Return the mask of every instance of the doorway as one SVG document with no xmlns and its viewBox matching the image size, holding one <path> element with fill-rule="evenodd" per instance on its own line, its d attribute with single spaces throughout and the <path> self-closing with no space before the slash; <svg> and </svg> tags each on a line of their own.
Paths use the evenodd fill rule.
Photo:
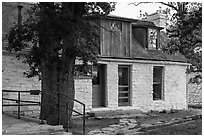
<svg viewBox="0 0 204 137">
<path fill-rule="evenodd" d="M 118 78 L 119 76 L 118 83 L 118 106 L 129 106 L 130 104 L 130 67 L 128 66 L 119 66 L 118 69 Z"/>
<path fill-rule="evenodd" d="M 92 76 L 92 107 L 94 108 L 101 107 L 105 107 L 106 105 L 106 100 L 105 95 L 106 97 L 105 86 L 105 73 L 106 75 L 105 71 L 106 65 L 100 64 L 97 65 L 93 67 Z"/>
</svg>

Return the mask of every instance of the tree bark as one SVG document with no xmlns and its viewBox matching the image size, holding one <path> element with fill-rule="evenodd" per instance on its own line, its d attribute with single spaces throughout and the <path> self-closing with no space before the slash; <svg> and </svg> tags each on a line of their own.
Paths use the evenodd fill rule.
<svg viewBox="0 0 204 137">
<path fill-rule="evenodd" d="M 75 95 L 74 84 L 74 70 L 75 58 L 73 57 L 65 57 L 60 64 L 55 63 L 51 65 L 45 64 L 42 65 L 42 97 L 41 118 L 47 121 L 47 123 L 51 125 L 55 125 L 62 124 L 64 128 L 68 128 L 71 124 L 72 123 L 71 119 L 72 113 L 71 109 L 73 109 L 74 103 L 74 102 L 66 97 L 67 96 L 74 99 Z M 58 92 L 63 94 L 59 94 L 60 104 L 60 110 L 58 107 Z M 68 107 L 69 109 L 65 108 Z"/>
<path fill-rule="evenodd" d="M 58 92 L 57 89 L 58 88 L 57 83 L 57 76 L 56 65 L 52 65 L 49 69 L 45 63 L 42 66 L 42 95 L 41 100 L 42 104 L 41 109 L 41 113 L 42 119 L 47 121 L 48 124 L 55 125 L 59 124 L 58 118 L 57 107 L 57 95 L 56 93 Z"/>
<path fill-rule="evenodd" d="M 60 80 L 60 93 L 63 93 L 61 94 L 60 95 L 60 99 L 62 99 L 61 101 L 61 105 L 64 106 L 68 107 L 69 108 L 62 107 L 61 116 L 60 121 L 62 122 L 64 128 L 70 128 L 66 126 L 71 126 L 72 122 L 72 118 L 71 120 L 72 114 L 72 110 L 74 106 L 74 101 L 66 97 L 67 96 L 73 99 L 75 98 L 74 78 L 74 73 L 75 57 L 69 57 L 67 56 L 63 59 L 62 64 L 62 68 L 59 74 Z"/>
</svg>

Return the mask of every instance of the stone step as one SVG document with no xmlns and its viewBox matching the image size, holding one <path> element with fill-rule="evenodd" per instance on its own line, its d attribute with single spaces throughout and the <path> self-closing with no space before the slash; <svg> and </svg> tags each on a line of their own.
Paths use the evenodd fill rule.
<svg viewBox="0 0 204 137">
<path fill-rule="evenodd" d="M 130 110 L 101 110 L 101 111 L 99 110 L 95 111 L 91 111 L 87 113 L 89 116 L 99 118 L 117 118 L 130 117 L 134 117 L 144 115 L 141 110 L 135 109 L 134 110 L 132 109 Z"/>
</svg>

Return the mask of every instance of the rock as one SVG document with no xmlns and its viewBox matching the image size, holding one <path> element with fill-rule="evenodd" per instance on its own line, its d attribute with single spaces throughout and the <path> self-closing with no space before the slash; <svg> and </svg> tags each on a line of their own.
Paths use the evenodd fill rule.
<svg viewBox="0 0 204 137">
<path fill-rule="evenodd" d="M 144 128 L 148 127 L 151 127 L 153 125 L 151 124 L 141 124 L 141 127 L 146 127 Z"/>
<path fill-rule="evenodd" d="M 136 123 L 127 123 L 128 127 L 129 126 L 135 125 L 134 126 L 138 124 Z"/>
<path fill-rule="evenodd" d="M 93 135 L 101 133 L 101 132 L 103 132 L 98 129 L 91 131 L 88 132 L 88 135 Z"/>
<path fill-rule="evenodd" d="M 102 131 L 103 134 L 109 135 L 111 132 L 109 131 Z"/>
<path fill-rule="evenodd" d="M 134 119 L 129 119 L 127 120 L 131 123 L 136 123 L 138 122 Z"/>
<path fill-rule="evenodd" d="M 100 120 L 104 118 L 101 117 L 95 117 L 96 120 Z"/>
<path fill-rule="evenodd" d="M 137 125 L 129 125 L 128 128 L 130 130 L 134 129 Z"/>
<path fill-rule="evenodd" d="M 120 125 L 118 124 L 114 124 L 116 125 L 109 125 L 109 127 L 116 128 L 120 127 Z"/>
<path fill-rule="evenodd" d="M 148 116 L 153 117 L 157 117 L 157 115 L 155 114 L 148 114 Z"/>
<path fill-rule="evenodd" d="M 128 130 L 124 132 L 126 135 L 133 135 L 141 130 L 141 128 L 137 128 L 137 129 Z"/>
<path fill-rule="evenodd" d="M 158 120 L 157 124 L 163 124 L 165 122 L 159 121 Z"/>
<path fill-rule="evenodd" d="M 159 111 L 157 112 L 159 113 L 166 113 L 166 110 L 161 110 Z"/>
<path fill-rule="evenodd" d="M 176 109 L 171 109 L 171 113 L 175 113 L 179 111 Z"/>
<path fill-rule="evenodd" d="M 168 114 L 171 114 L 173 112 L 170 110 L 166 110 L 167 115 Z"/>
<path fill-rule="evenodd" d="M 148 113 L 149 112 L 142 114 L 143 113 L 137 114 L 135 114 L 136 119 L 137 118 L 146 116 Z"/>
<path fill-rule="evenodd" d="M 129 130 L 129 127 L 125 127 L 119 130 L 124 133 L 125 132 Z"/>
<path fill-rule="evenodd" d="M 156 123 L 159 124 L 167 123 L 167 121 L 163 120 L 159 121 Z"/>
<path fill-rule="evenodd" d="M 72 135 L 72 133 L 68 132 L 63 132 L 62 135 Z"/>
<path fill-rule="evenodd" d="M 132 135 L 139 135 L 143 133 L 144 132 L 136 132 Z"/>
<path fill-rule="evenodd" d="M 126 123 L 121 123 L 118 125 L 125 126 L 126 126 Z"/>
<path fill-rule="evenodd" d="M 121 123 L 125 123 L 129 122 L 128 119 L 120 119 L 119 122 Z"/>
<path fill-rule="evenodd" d="M 109 127 L 105 127 L 107 128 L 102 128 L 101 131 L 114 131 L 116 129 Z"/>
</svg>

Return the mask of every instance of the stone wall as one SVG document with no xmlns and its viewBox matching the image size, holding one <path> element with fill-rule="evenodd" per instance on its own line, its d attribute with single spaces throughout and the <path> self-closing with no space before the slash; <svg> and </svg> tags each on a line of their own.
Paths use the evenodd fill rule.
<svg viewBox="0 0 204 137">
<path fill-rule="evenodd" d="M 133 64 L 132 67 L 132 87 L 132 107 L 144 110 L 149 110 L 151 109 L 152 99 L 153 99 L 152 94 L 153 84 L 152 86 L 153 80 L 153 76 L 152 74 L 153 70 L 152 65 L 146 64 L 142 64 L 136 63 L 138 64 Z"/>
<path fill-rule="evenodd" d="M 194 83 L 189 83 L 187 89 L 188 87 L 188 104 L 191 106 L 202 106 L 202 83 L 198 84 Z M 195 75 L 193 74 L 189 74 L 187 78 L 189 82 L 190 78 L 191 78 Z"/>
<path fill-rule="evenodd" d="M 111 108 L 109 109 L 113 108 L 117 108 L 118 106 L 118 64 L 110 62 L 110 63 L 107 64 L 106 77 L 107 84 L 106 87 L 106 107 Z"/>
<path fill-rule="evenodd" d="M 20 90 L 24 91 L 35 90 L 41 90 L 41 84 L 39 80 L 38 82 L 38 77 L 30 78 L 25 77 L 23 74 L 27 69 L 28 71 L 28 66 L 26 64 L 22 63 L 23 57 L 19 61 L 16 57 L 16 54 L 12 54 L 5 52 L 3 52 L 2 61 L 2 89 L 5 90 L 14 90 L 18 91 Z M 22 106 L 21 109 L 22 113 L 24 113 L 32 115 L 32 114 L 39 115 L 40 106 Z M 41 95 L 30 95 L 29 91 L 28 93 L 22 93 L 21 95 L 21 99 L 23 100 L 36 101 L 40 102 L 41 97 L 39 96 Z M 18 95 L 18 93 L 10 93 L 6 92 L 8 93 L 3 93 L 3 96 L 4 98 L 8 98 L 17 99 Z M 15 113 L 17 113 L 17 107 L 15 106 L 10 106 L 8 107 L 4 107 L 3 110 L 6 111 L 12 111 Z M 4 103 L 12 104 L 16 104 L 15 103 L 14 101 L 4 101 Z"/>
<path fill-rule="evenodd" d="M 90 79 L 75 79 L 75 99 L 78 100 L 86 105 L 86 111 L 89 111 L 92 107 L 92 79 L 88 78 Z M 74 107 L 74 109 L 80 112 L 83 112 L 83 108 L 82 105 L 78 104 L 80 103 L 75 102 Z"/>
<path fill-rule="evenodd" d="M 202 104 L 201 84 L 199 88 L 197 85 L 191 85 L 192 89 L 188 86 L 188 90 L 189 94 L 187 98 L 186 89 L 186 75 L 185 73 L 186 65 L 170 64 L 163 62 L 159 62 L 143 63 L 134 62 L 108 61 L 101 64 L 106 64 L 105 78 L 106 82 L 105 91 L 106 89 L 106 107 L 110 109 L 133 109 L 150 110 L 169 109 L 173 108 L 178 109 L 182 109 L 187 107 L 187 102 L 190 104 Z M 23 74 L 24 71 L 28 69 L 28 65 L 23 64 L 21 60 L 17 60 L 14 54 L 3 52 L 2 61 L 2 89 L 9 90 L 21 90 L 25 91 L 34 90 L 41 90 L 41 84 L 37 77 L 28 79 Z M 130 82 L 130 97 L 131 99 L 129 107 L 118 107 L 118 65 L 129 65 L 131 73 Z M 92 79 L 91 78 L 87 79 L 75 79 L 75 98 L 80 101 L 86 104 L 86 111 L 92 110 Z M 164 67 L 165 76 L 164 77 L 164 100 L 154 101 L 153 100 L 152 94 L 153 90 L 153 66 L 157 66 L 160 65 Z M 35 106 L 27 106 L 22 108 L 22 111 L 32 114 L 39 111 L 40 107 Z M 29 100 L 40 101 L 40 95 L 32 95 L 28 94 L 22 94 L 21 97 L 25 100 Z M 4 92 L 3 97 L 17 98 L 17 93 L 9 94 Z M 82 113 L 82 106 L 75 102 L 74 108 Z M 11 111 L 17 111 L 17 107 L 5 107 L 4 110 Z M 188 100 L 185 99 L 188 98 Z"/>
<path fill-rule="evenodd" d="M 18 90 L 27 91 L 29 92 L 25 93 L 21 93 L 21 99 L 23 100 L 36 101 L 40 102 L 41 98 L 41 95 L 30 95 L 29 89 L 30 90 L 41 90 L 41 81 L 38 80 L 38 77 L 30 78 L 25 77 L 23 74 L 29 67 L 26 64 L 22 63 L 23 58 L 22 57 L 20 61 L 16 58 L 16 54 L 6 53 L 8 52 L 3 52 L 2 61 L 2 90 L 13 90 L 20 91 Z M 88 78 L 90 79 L 75 79 L 75 93 L 76 91 L 75 98 L 85 104 L 86 104 L 86 111 L 90 110 L 92 106 L 92 79 Z M 22 107 L 21 108 L 21 113 L 32 115 L 39 115 L 40 110 L 40 106 L 24 106 Z M 18 95 L 17 93 L 3 93 L 3 98 L 8 98 L 17 99 Z M 3 110 L 6 111 L 12 111 L 13 113 L 17 113 L 17 107 L 15 106 L 11 106 L 9 107 L 4 107 Z M 81 112 L 83 112 L 82 106 L 77 103 L 75 103 L 74 108 L 75 106 L 75 109 Z M 9 104 L 14 104 L 15 102 L 8 101 L 4 101 L 4 103 Z"/>
<path fill-rule="evenodd" d="M 139 109 L 144 111 L 168 109 L 187 109 L 186 77 L 186 65 L 173 63 L 164 62 L 146 63 L 136 63 L 131 61 L 127 61 L 123 63 L 114 61 L 107 63 L 107 90 L 106 88 L 107 96 L 106 96 L 108 103 L 107 107 L 110 109 Z M 126 65 L 130 66 L 130 106 L 124 107 L 118 107 L 118 87 L 117 89 L 118 81 L 118 74 L 117 76 L 118 65 Z M 161 100 L 153 100 L 153 66 L 163 66 L 164 70 L 164 77 L 163 81 L 164 85 L 164 98 Z"/>
<path fill-rule="evenodd" d="M 19 61 L 16 57 L 16 54 L 3 53 L 2 60 L 2 89 L 13 90 L 21 90 L 26 91 L 35 89 L 36 90 L 41 90 L 41 83 L 38 81 L 38 77 L 30 78 L 28 78 L 22 73 L 29 69 L 29 68 L 26 64 L 22 63 L 23 57 Z"/>
<path fill-rule="evenodd" d="M 164 80 L 164 100 L 158 101 L 159 102 L 153 100 L 154 108 L 153 110 L 164 109 L 187 109 L 187 102 L 186 81 L 186 66 L 174 65 L 165 65 L 164 67 L 165 71 Z"/>
<path fill-rule="evenodd" d="M 158 64 L 135 64 L 134 66 L 133 64 L 132 74 L 133 72 L 132 89 L 133 99 L 132 106 L 144 110 L 151 110 L 174 109 L 185 109 L 187 108 L 186 99 L 186 78 L 185 71 L 186 67 L 184 66 L 170 65 L 162 65 L 164 68 L 164 81 L 163 79 L 164 84 L 163 88 L 164 98 L 161 100 L 153 100 L 153 66 L 158 66 Z"/>
</svg>

